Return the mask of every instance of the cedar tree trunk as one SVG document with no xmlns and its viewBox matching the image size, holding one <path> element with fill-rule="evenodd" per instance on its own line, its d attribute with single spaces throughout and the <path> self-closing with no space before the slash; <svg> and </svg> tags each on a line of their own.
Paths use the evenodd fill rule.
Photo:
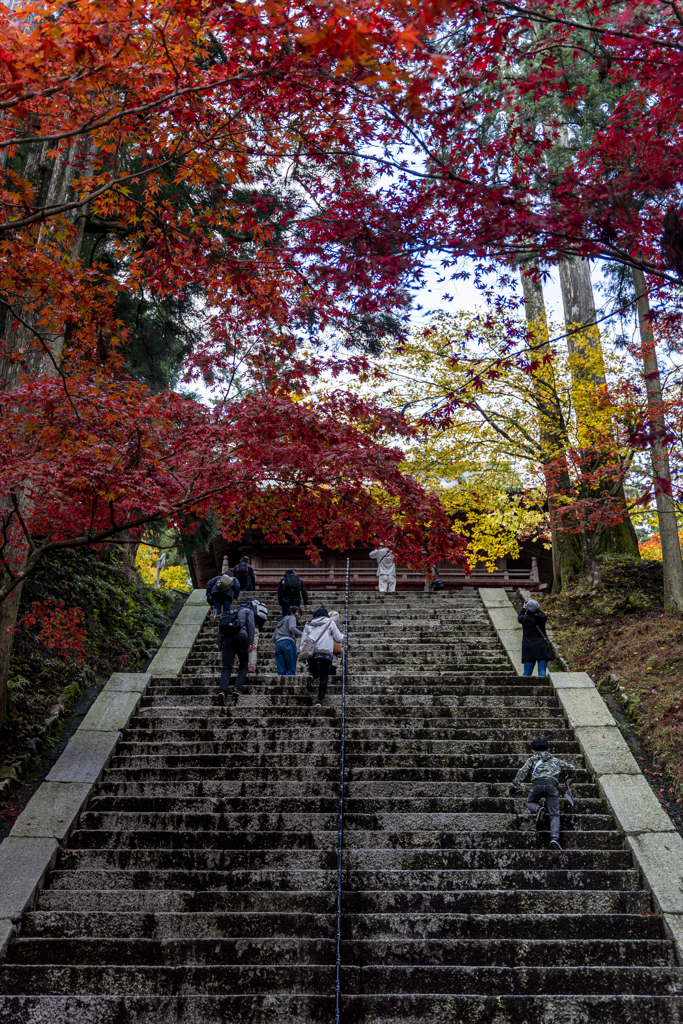
<svg viewBox="0 0 683 1024">
<path fill-rule="evenodd" d="M 683 614 L 683 566 L 678 530 L 676 508 L 672 493 L 669 457 L 665 438 L 666 432 L 663 410 L 661 382 L 654 336 L 649 321 L 650 307 L 645 278 L 641 269 L 631 268 L 636 293 L 641 342 L 641 351 L 651 429 L 654 439 L 651 446 L 651 455 L 657 512 L 662 549 L 664 592 L 664 606 L 667 611 L 677 614 Z"/>
<path fill-rule="evenodd" d="M 589 260 L 573 258 L 564 260 L 558 265 L 569 351 L 577 357 L 571 370 L 575 380 L 590 378 L 597 384 L 605 382 L 601 342 L 597 326 Z M 619 483 L 612 492 L 623 507 L 621 522 L 596 531 L 591 535 L 584 536 L 581 545 L 585 576 L 593 583 L 599 582 L 600 574 L 597 558 L 599 554 L 609 554 L 632 558 L 640 558 L 637 538 L 627 508 L 623 483 Z M 583 324 L 587 328 L 578 335 L 570 333 Z M 582 373 L 581 355 L 585 356 L 586 368 Z"/>
</svg>

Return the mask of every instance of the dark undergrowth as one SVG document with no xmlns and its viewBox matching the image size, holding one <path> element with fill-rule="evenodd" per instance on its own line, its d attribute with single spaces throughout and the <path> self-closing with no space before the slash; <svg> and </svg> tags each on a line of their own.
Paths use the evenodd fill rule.
<svg viewBox="0 0 683 1024">
<path fill-rule="evenodd" d="M 683 619 L 664 613 L 662 563 L 656 561 L 604 560 L 602 564 L 602 585 L 590 591 L 577 591 L 545 598 L 542 603 L 571 670 L 587 672 L 600 687 L 606 700 L 620 711 L 624 730 L 630 730 L 637 743 L 642 744 L 640 760 L 660 800 L 671 811 L 680 810 L 683 802 Z"/>
<path fill-rule="evenodd" d="M 157 591 L 141 581 L 137 573 L 117 553 L 97 552 L 82 549 L 59 552 L 42 562 L 24 585 L 10 668 L 7 713 L 0 734 L 0 766 L 21 755 L 64 690 L 70 686 L 74 693 L 66 700 L 75 702 L 82 687 L 105 681 L 113 671 L 139 671 L 157 647 L 177 595 L 165 590 Z M 80 608 L 84 613 L 78 635 L 82 642 L 80 654 L 76 640 L 71 650 L 67 641 L 59 650 L 45 641 L 45 626 L 39 620 L 31 624 L 34 609 L 56 607 L 61 601 L 66 612 Z"/>
</svg>

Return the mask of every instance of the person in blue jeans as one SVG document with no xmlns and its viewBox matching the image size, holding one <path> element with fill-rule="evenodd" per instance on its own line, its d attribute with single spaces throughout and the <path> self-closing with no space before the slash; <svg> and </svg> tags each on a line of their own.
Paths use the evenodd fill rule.
<svg viewBox="0 0 683 1024">
<path fill-rule="evenodd" d="M 217 616 L 219 617 L 225 612 L 229 611 L 233 600 L 236 600 L 240 592 L 240 585 L 237 579 L 232 579 L 232 585 L 229 590 L 222 590 L 219 586 L 221 580 L 225 575 L 232 576 L 229 572 L 222 575 L 218 575 L 209 580 L 206 589 L 207 602 L 212 605 Z"/>
<path fill-rule="evenodd" d="M 524 676 L 531 677 L 534 666 L 538 662 L 538 677 L 545 677 L 547 673 L 548 653 L 548 644 L 545 632 L 546 615 L 541 611 L 539 603 L 535 600 L 530 600 L 525 603 L 523 610 L 518 616 L 518 621 L 522 626 L 523 631 L 522 650 L 522 660 L 524 667 Z"/>
<path fill-rule="evenodd" d="M 292 676 L 296 675 L 297 655 L 296 639 L 303 634 L 297 627 L 297 620 L 301 613 L 300 608 L 294 607 L 290 613 L 283 616 L 276 625 L 272 638 L 275 642 L 275 656 L 278 675 L 283 676 Z"/>
</svg>

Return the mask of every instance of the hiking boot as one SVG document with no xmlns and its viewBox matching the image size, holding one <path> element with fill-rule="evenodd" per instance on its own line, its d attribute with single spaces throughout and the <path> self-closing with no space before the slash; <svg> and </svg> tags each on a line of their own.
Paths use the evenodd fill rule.
<svg viewBox="0 0 683 1024">
<path fill-rule="evenodd" d="M 546 798 L 542 797 L 539 801 L 539 809 L 536 815 L 536 825 L 540 824 L 544 821 L 546 813 Z"/>
<path fill-rule="evenodd" d="M 556 851 L 563 852 L 563 848 L 562 848 L 558 839 L 552 839 L 550 845 L 550 849 Z"/>
<path fill-rule="evenodd" d="M 224 690 L 220 690 L 218 697 L 218 705 L 221 707 L 225 707 L 226 703 L 226 694 Z"/>
<path fill-rule="evenodd" d="M 312 677 L 308 677 L 306 683 L 306 688 L 309 692 L 313 690 L 314 688 L 314 681 Z"/>
</svg>

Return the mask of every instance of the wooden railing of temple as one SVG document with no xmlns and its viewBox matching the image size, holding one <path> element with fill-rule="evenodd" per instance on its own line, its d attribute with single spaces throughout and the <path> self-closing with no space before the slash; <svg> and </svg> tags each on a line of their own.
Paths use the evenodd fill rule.
<svg viewBox="0 0 683 1024">
<path fill-rule="evenodd" d="M 531 590 L 538 590 L 540 583 L 537 563 L 534 557 L 530 570 L 498 570 L 491 572 L 474 571 L 470 576 L 457 567 L 439 569 L 439 578 L 447 589 L 460 589 L 464 587 L 503 587 L 509 589 L 521 587 Z M 298 567 L 288 564 L 282 565 L 255 566 L 257 590 L 275 590 L 285 571 L 293 568 L 304 582 L 307 588 L 313 590 L 327 589 L 331 590 L 344 589 L 346 581 L 346 568 L 341 566 L 336 568 L 305 565 Z M 352 567 L 350 571 L 350 584 L 353 589 L 374 589 L 377 585 L 376 569 L 372 566 L 366 567 Z M 410 590 L 423 589 L 425 580 L 424 574 L 398 566 L 397 571 L 397 590 Z"/>
</svg>

